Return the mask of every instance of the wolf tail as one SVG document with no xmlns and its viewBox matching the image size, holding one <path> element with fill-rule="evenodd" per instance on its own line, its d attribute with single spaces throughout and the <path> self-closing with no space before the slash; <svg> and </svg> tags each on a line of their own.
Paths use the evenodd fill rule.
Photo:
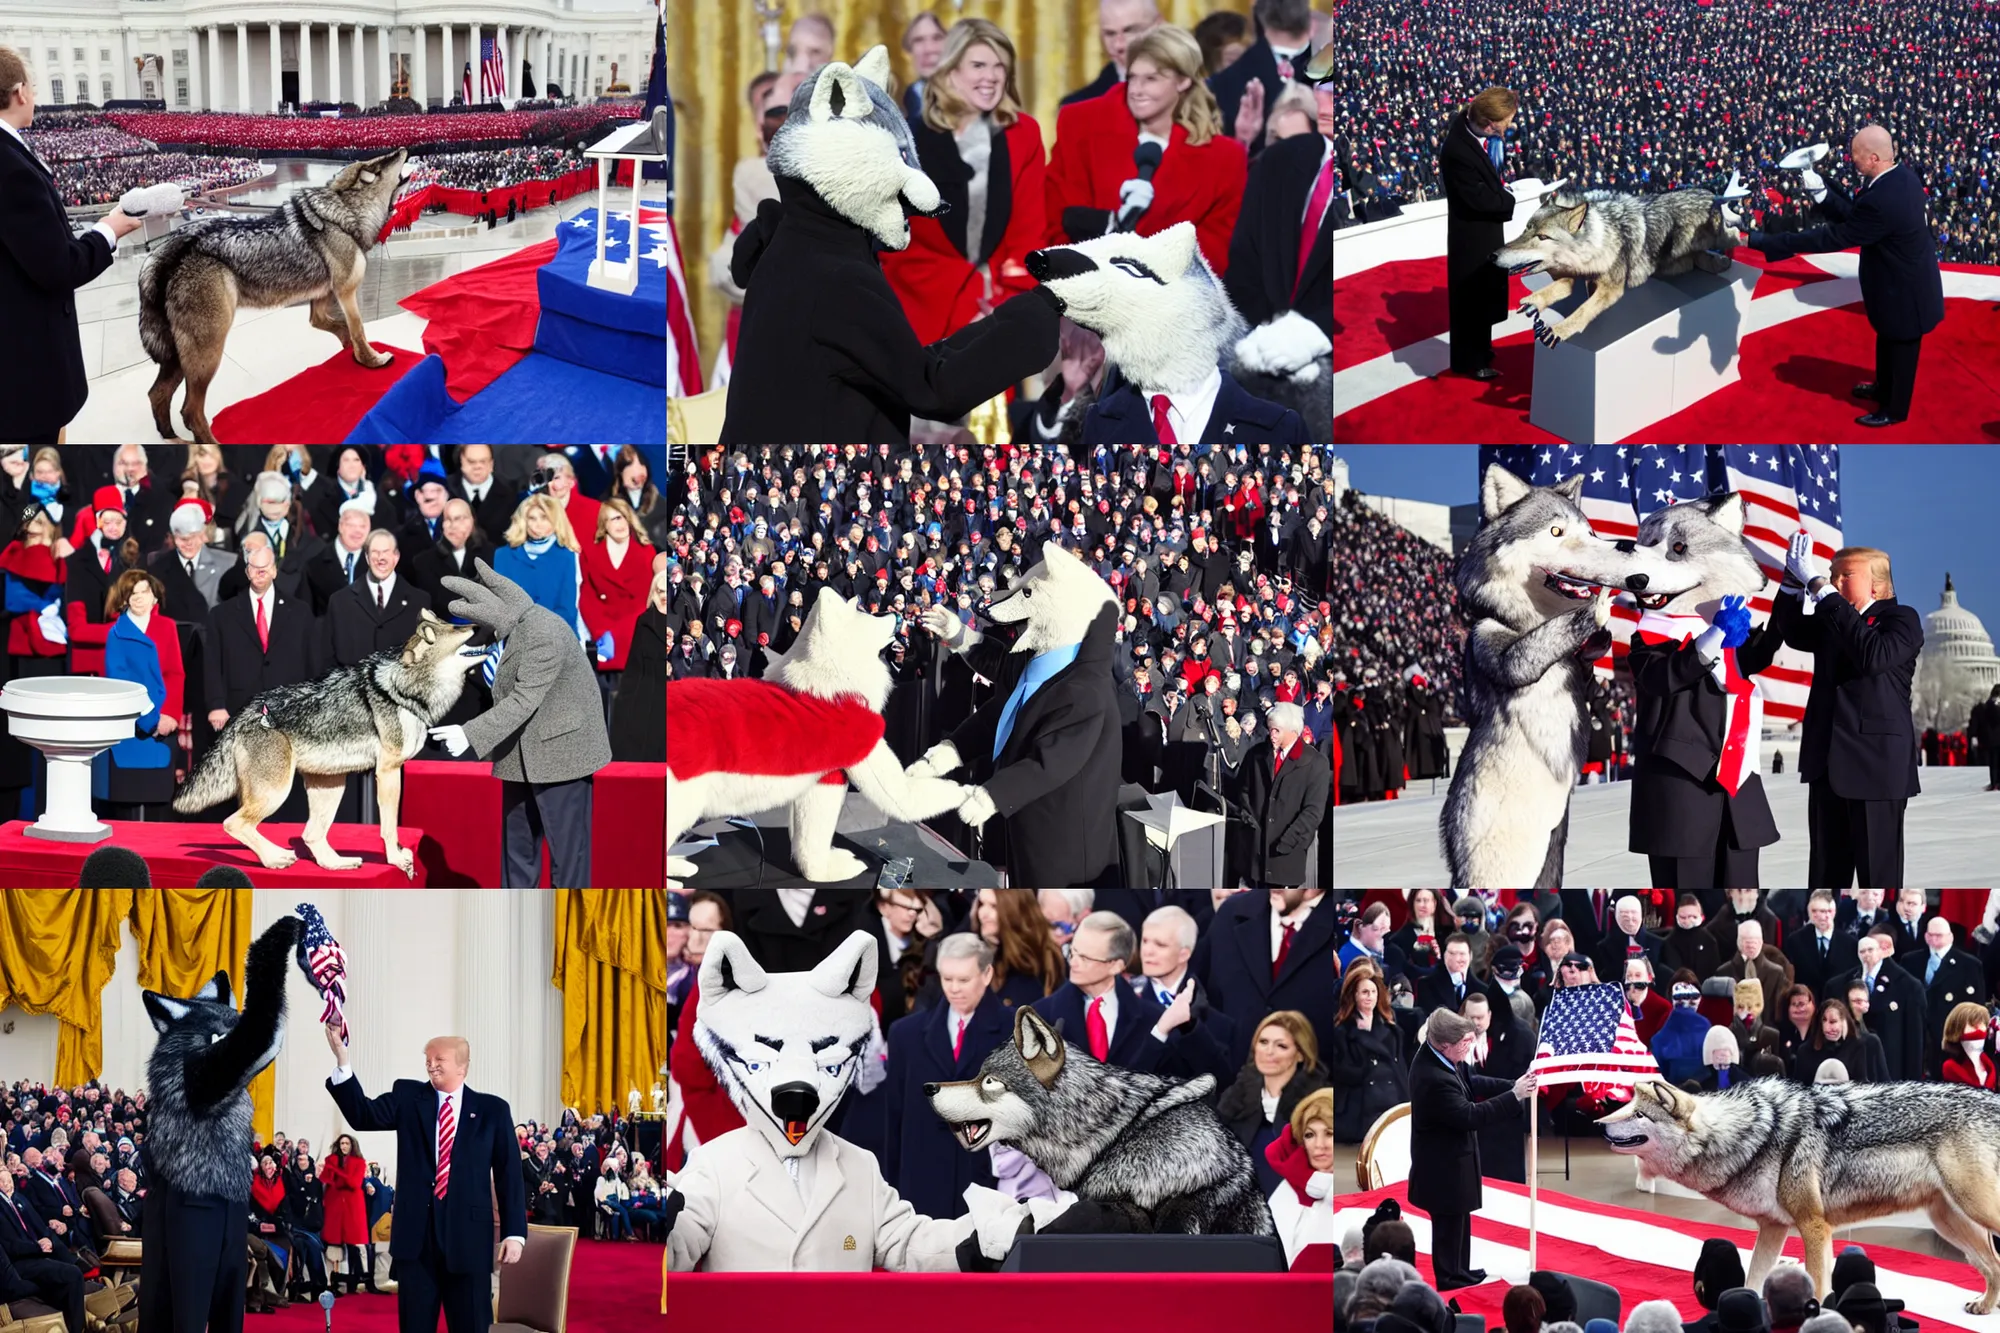
<svg viewBox="0 0 2000 1333">
<path fill-rule="evenodd" d="M 193 776 L 173 801 L 174 808 L 181 813 L 193 813 L 213 806 L 238 793 L 236 746 L 225 729 L 201 763 Z"/>
<path fill-rule="evenodd" d="M 142 345 L 151 359 L 164 368 L 172 368 L 178 365 L 178 351 L 166 310 L 166 301 L 168 288 L 189 246 L 180 233 L 174 232 L 164 238 L 142 269 L 139 282 L 139 332 Z"/>
</svg>

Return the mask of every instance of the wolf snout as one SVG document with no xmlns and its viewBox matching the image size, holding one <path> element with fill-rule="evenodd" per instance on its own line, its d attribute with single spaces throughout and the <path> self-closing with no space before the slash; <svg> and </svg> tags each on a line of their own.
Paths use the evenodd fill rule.
<svg viewBox="0 0 2000 1333">
<path fill-rule="evenodd" d="M 1626 585 L 1629 590 L 1636 592 L 1643 592 L 1649 584 L 1649 576 L 1642 573 L 1635 573 L 1627 576 Z"/>
<path fill-rule="evenodd" d="M 928 1098 L 934 1098 L 940 1087 L 940 1084 L 932 1082 L 923 1084 L 923 1095 Z"/>
<path fill-rule="evenodd" d="M 776 1086 L 771 1093 L 771 1105 L 773 1113 L 779 1119 L 788 1123 L 804 1124 L 809 1122 L 818 1109 L 818 1093 L 810 1084 L 802 1082 L 792 1082 Z"/>
<path fill-rule="evenodd" d="M 1029 252 L 1025 261 L 1027 269 L 1038 281 L 1045 282 L 1060 278 L 1074 277 L 1091 270 L 1094 266 L 1087 256 L 1070 248 L 1056 247 Z"/>
</svg>

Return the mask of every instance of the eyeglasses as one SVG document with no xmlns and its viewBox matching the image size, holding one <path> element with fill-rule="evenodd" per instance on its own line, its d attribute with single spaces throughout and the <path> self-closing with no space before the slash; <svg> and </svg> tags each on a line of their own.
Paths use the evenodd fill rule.
<svg viewBox="0 0 2000 1333">
<path fill-rule="evenodd" d="M 1123 960 L 1102 959 L 1081 953 L 1073 943 L 1066 947 L 1071 959 L 1081 959 L 1102 965 L 1113 965 Z"/>
</svg>

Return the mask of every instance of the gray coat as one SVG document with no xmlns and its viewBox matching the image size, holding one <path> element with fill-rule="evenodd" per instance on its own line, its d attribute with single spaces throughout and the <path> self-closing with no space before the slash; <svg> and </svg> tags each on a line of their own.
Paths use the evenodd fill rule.
<svg viewBox="0 0 2000 1333">
<path fill-rule="evenodd" d="M 479 581 L 446 575 L 440 582 L 459 597 L 450 604 L 452 614 L 489 627 L 505 645 L 493 684 L 494 707 L 464 725 L 467 738 L 478 757 L 492 759 L 494 777 L 507 781 L 552 784 L 589 777 L 611 762 L 612 757 L 595 670 L 572 629 L 554 613 L 533 603 L 524 590 L 478 559 Z"/>
</svg>

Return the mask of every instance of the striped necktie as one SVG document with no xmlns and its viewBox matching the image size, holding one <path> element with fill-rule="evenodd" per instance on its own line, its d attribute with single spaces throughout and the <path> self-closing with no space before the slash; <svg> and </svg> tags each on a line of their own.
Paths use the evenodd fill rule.
<svg viewBox="0 0 2000 1333">
<path fill-rule="evenodd" d="M 451 1099 L 447 1096 L 440 1104 L 438 1125 L 437 1166 L 434 1182 L 434 1197 L 444 1199 L 448 1186 L 451 1154 L 455 1135 L 455 1120 Z"/>
<path fill-rule="evenodd" d="M 504 648 L 504 640 L 496 640 L 489 650 L 483 669 L 483 679 L 490 688 L 494 683 L 498 667 Z"/>
</svg>

